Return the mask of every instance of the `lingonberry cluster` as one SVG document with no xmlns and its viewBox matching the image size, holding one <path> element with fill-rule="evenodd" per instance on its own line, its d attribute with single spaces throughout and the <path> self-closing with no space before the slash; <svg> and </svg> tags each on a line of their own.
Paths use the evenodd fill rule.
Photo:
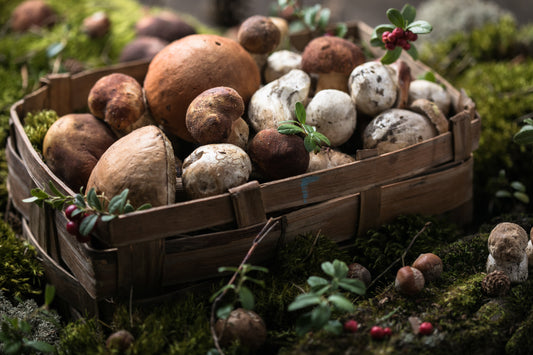
<svg viewBox="0 0 533 355">
<path fill-rule="evenodd" d="M 67 222 L 66 227 L 67 232 L 72 235 L 75 236 L 78 241 L 82 243 L 86 243 L 90 241 L 90 235 L 83 235 L 80 231 L 80 226 L 84 218 L 85 218 L 89 215 L 84 212 L 79 210 L 75 204 L 71 204 L 66 207 L 64 211 L 65 215 L 69 221 Z"/>
<path fill-rule="evenodd" d="M 405 30 L 401 28 L 397 27 L 391 32 L 387 31 L 383 32 L 382 36 L 382 40 L 387 50 L 393 50 L 398 46 L 402 48 L 407 51 L 412 47 L 410 42 L 414 42 L 418 39 L 418 35 L 409 30 Z"/>
</svg>

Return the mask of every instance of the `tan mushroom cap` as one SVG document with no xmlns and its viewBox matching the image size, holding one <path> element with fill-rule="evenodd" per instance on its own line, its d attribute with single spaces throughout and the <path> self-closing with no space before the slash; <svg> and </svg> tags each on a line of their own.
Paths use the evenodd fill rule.
<svg viewBox="0 0 533 355">
<path fill-rule="evenodd" d="M 171 43 L 156 55 L 150 63 L 144 83 L 146 98 L 153 117 L 160 124 L 169 132 L 187 141 L 193 141 L 192 137 L 186 127 L 185 118 L 188 107 L 192 100 L 205 90 L 219 86 L 226 86 L 235 89 L 246 103 L 260 86 L 260 75 L 259 70 L 252 56 L 236 41 L 216 35 L 208 34 L 197 34 L 188 36 Z"/>
<path fill-rule="evenodd" d="M 509 222 L 502 222 L 495 226 L 490 233 L 488 240 L 488 248 L 490 253 L 494 258 L 496 260 L 500 262 L 520 262 L 523 258 L 529 239 L 527 232 L 522 227 L 517 224 Z"/>
<path fill-rule="evenodd" d="M 346 39 L 334 36 L 321 36 L 310 41 L 305 48 L 302 54 L 302 66 L 303 70 L 309 73 L 315 73 L 319 74 L 326 73 L 340 73 L 348 76 L 355 67 L 365 62 L 366 58 L 360 47 Z"/>
<path fill-rule="evenodd" d="M 280 42 L 281 36 L 281 32 L 274 22 L 268 17 L 260 15 L 255 15 L 246 19 L 241 25 L 237 34 L 238 42 L 247 50 L 252 53 L 261 54 L 265 54 L 274 50 Z"/>
<path fill-rule="evenodd" d="M 41 0 L 27 0 L 20 3 L 13 11 L 10 18 L 10 26 L 13 31 L 18 32 L 23 32 L 27 31 L 32 27 L 46 27 L 55 24 L 57 17 L 55 12 L 48 4 Z"/>
</svg>

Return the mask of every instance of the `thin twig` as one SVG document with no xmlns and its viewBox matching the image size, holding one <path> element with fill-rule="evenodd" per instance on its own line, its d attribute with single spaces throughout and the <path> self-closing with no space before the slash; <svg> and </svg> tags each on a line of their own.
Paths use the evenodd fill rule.
<svg viewBox="0 0 533 355">
<path fill-rule="evenodd" d="M 232 285 L 235 281 L 238 275 L 248 260 L 251 256 L 255 249 L 259 244 L 270 232 L 279 222 L 279 220 L 275 221 L 271 218 L 270 218 L 253 240 L 252 245 L 229 281 L 227 286 Z M 215 326 L 215 315 L 216 307 L 218 303 L 224 296 L 229 288 L 230 287 L 226 287 L 215 299 L 212 304 L 211 310 L 210 321 L 210 328 L 211 332 L 217 351 L 222 355 L 224 354 L 220 346 L 218 337 L 216 333 Z"/>
</svg>

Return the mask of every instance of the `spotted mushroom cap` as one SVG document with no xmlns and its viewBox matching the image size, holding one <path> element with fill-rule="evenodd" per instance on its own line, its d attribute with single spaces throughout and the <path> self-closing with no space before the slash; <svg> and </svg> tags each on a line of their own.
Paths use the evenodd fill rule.
<svg viewBox="0 0 533 355">
<path fill-rule="evenodd" d="M 529 238 L 525 230 L 520 226 L 514 223 L 506 222 L 502 222 L 495 226 L 490 233 L 488 240 L 488 248 L 490 253 L 497 262 L 520 262 L 523 258 L 529 239 Z"/>
<path fill-rule="evenodd" d="M 346 39 L 334 36 L 322 36 L 311 40 L 305 48 L 302 54 L 302 68 L 305 72 L 318 74 L 336 72 L 349 75 L 355 67 L 365 62 L 365 57 L 360 47 Z"/>
</svg>

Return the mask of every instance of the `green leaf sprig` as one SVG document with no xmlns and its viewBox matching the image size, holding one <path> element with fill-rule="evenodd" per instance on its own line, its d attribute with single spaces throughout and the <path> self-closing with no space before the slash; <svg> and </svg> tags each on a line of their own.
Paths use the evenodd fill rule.
<svg viewBox="0 0 533 355">
<path fill-rule="evenodd" d="M 427 34 L 432 31 L 432 27 L 428 22 L 420 20 L 415 21 L 416 14 L 416 10 L 413 6 L 406 4 L 401 11 L 393 8 L 388 9 L 386 14 L 391 24 L 382 24 L 375 27 L 370 40 L 371 46 L 379 47 L 386 50 L 385 54 L 381 59 L 382 64 L 390 64 L 396 61 L 401 55 L 402 49 L 406 51 L 414 60 L 418 60 L 418 51 L 412 42 L 416 41 L 419 34 Z"/>
<path fill-rule="evenodd" d="M 62 210 L 67 206 L 72 204 L 77 207 L 70 216 L 75 217 L 81 214 L 85 216 L 81 221 L 79 228 L 80 234 L 87 237 L 93 229 L 98 219 L 104 222 L 108 222 L 120 215 L 135 211 L 139 211 L 148 209 L 152 207 L 150 204 L 144 204 L 137 208 L 133 207 L 127 198 L 129 190 L 125 189 L 119 194 L 113 197 L 108 201 L 105 195 L 98 195 L 93 187 L 85 195 L 81 191 L 74 196 L 66 195 L 59 191 L 55 185 L 50 181 L 48 185 L 51 191 L 51 194 L 40 188 L 32 189 L 31 192 L 32 197 L 22 200 L 26 203 L 34 203 L 41 207 L 46 204 L 57 210 Z"/>
<path fill-rule="evenodd" d="M 330 146 L 330 141 L 325 135 L 317 131 L 315 126 L 307 125 L 306 122 L 306 113 L 305 108 L 301 102 L 296 102 L 295 107 L 295 112 L 297 120 L 293 120 L 283 121 L 278 128 L 279 133 L 291 135 L 300 134 L 304 136 L 304 145 L 307 151 L 318 153 L 324 145 Z"/>
<path fill-rule="evenodd" d="M 335 260 L 332 262 L 325 262 L 321 264 L 321 269 L 332 279 L 330 280 L 317 276 L 310 276 L 306 282 L 310 287 L 309 292 L 298 295 L 295 299 L 288 307 L 289 312 L 311 307 L 313 308 L 309 311 L 301 315 L 296 322 L 296 331 L 298 335 L 303 335 L 310 331 L 317 331 L 322 329 L 335 334 L 341 334 L 343 327 L 340 321 L 336 319 L 330 319 L 334 310 L 348 313 L 354 311 L 354 306 L 352 302 L 343 295 L 342 291 L 346 291 L 360 295 L 364 295 L 366 288 L 363 282 L 357 279 L 352 279 L 347 277 L 349 268 L 343 261 Z"/>
<path fill-rule="evenodd" d="M 299 1 L 291 0 L 278 0 L 278 5 L 281 10 L 285 10 L 288 8 L 292 8 L 292 14 L 297 20 L 290 22 L 291 32 L 297 32 L 302 30 L 317 31 L 321 33 L 326 33 L 327 27 L 330 21 L 331 15 L 331 10 L 319 4 L 316 4 L 312 6 L 301 6 Z M 343 38 L 347 32 L 347 28 L 346 24 L 341 22 L 336 25 L 333 35 Z"/>
</svg>

